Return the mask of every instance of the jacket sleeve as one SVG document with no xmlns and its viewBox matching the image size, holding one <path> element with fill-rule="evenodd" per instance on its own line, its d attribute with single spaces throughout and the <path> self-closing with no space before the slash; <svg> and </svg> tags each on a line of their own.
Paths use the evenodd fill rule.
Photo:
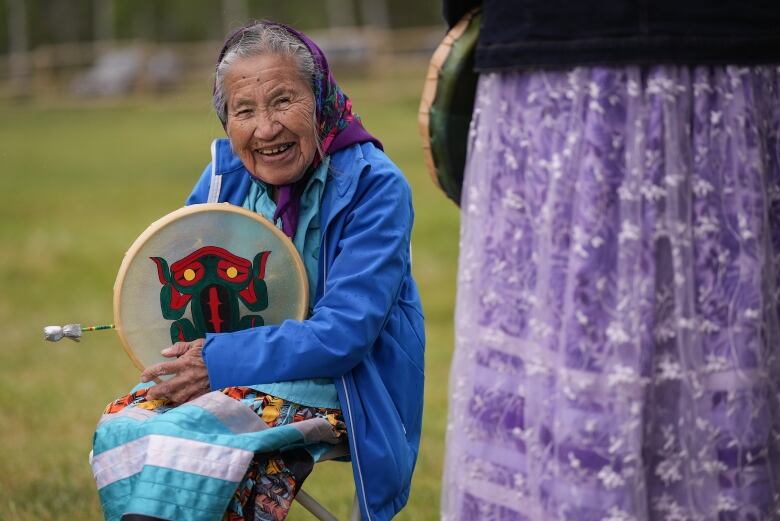
<svg viewBox="0 0 780 521">
<path fill-rule="evenodd" d="M 329 256 L 326 250 L 334 248 L 328 241 L 337 241 L 335 258 L 320 276 L 324 283 L 323 295 L 317 303 L 310 318 L 304 321 L 286 321 L 280 325 L 260 327 L 236 332 L 208 335 L 203 352 L 213 389 L 234 386 L 323 377 L 336 378 L 349 371 L 365 357 L 383 328 L 389 311 L 397 297 L 409 263 L 408 249 L 413 218 L 410 189 L 399 171 L 388 161 L 378 168 L 365 166 L 351 202 L 343 211 L 347 214 L 336 220 L 344 226 L 338 231 L 322 230 L 326 235 L 321 256 Z"/>
<path fill-rule="evenodd" d="M 185 205 L 188 205 L 204 203 L 208 200 L 208 195 L 210 186 L 211 172 L 211 164 L 209 163 L 202 174 L 185 203 Z"/>
</svg>

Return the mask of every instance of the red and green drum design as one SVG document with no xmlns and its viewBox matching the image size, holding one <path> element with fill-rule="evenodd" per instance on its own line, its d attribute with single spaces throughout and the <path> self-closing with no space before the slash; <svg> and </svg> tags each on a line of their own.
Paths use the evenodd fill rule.
<svg viewBox="0 0 780 521">
<path fill-rule="evenodd" d="M 225 249 L 214 246 L 204 246 L 170 265 L 161 257 L 149 257 L 156 264 L 159 280 L 161 284 L 160 301 L 162 316 L 167 320 L 172 320 L 170 334 L 172 342 L 189 341 L 205 337 L 206 333 L 230 332 L 265 325 L 262 316 L 258 314 L 241 315 L 240 302 L 251 312 L 259 312 L 268 308 L 268 293 L 265 278 L 266 264 L 271 251 L 264 251 L 256 254 L 252 262 L 236 255 Z M 189 304 L 192 320 L 183 316 Z"/>
</svg>

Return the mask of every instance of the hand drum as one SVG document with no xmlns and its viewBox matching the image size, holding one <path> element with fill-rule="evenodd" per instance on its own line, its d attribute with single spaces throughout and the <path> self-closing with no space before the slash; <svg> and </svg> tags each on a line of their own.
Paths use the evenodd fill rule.
<svg viewBox="0 0 780 521">
<path fill-rule="evenodd" d="M 474 59 L 480 24 L 480 13 L 476 10 L 470 12 L 448 32 L 431 59 L 421 99 L 418 117 L 427 167 L 434 183 L 442 189 L 449 198 L 459 205 L 466 158 L 469 127 L 473 109 L 478 77 L 474 70 Z"/>
<path fill-rule="evenodd" d="M 306 318 L 308 306 L 308 285 L 304 265 L 291 241 L 269 221 L 250 211 L 227 203 L 193 205 L 174 211 L 149 226 L 130 247 L 121 264 L 114 287 L 114 320 L 123 345 L 135 365 L 140 369 L 164 360 L 159 351 L 178 341 L 187 341 L 205 337 L 209 333 L 222 333 Z"/>
</svg>

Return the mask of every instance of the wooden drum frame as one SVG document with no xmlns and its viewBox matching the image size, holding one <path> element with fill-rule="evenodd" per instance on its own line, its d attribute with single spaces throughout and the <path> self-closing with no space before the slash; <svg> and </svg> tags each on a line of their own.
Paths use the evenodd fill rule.
<svg viewBox="0 0 780 521">
<path fill-rule="evenodd" d="M 469 128 L 472 115 L 478 76 L 474 69 L 474 58 L 480 23 L 480 13 L 478 9 L 467 13 L 446 35 L 434 53 L 430 62 L 421 99 L 418 117 L 426 163 L 432 180 L 452 200 L 459 205 L 466 158 Z"/>
<path fill-rule="evenodd" d="M 134 242 L 124 256 L 115 281 L 113 304 L 115 325 L 124 348 L 135 366 L 141 370 L 165 359 L 159 351 L 170 346 L 175 337 L 179 340 L 191 340 L 183 336 L 204 336 L 204 332 L 225 332 L 263 325 L 279 324 L 285 320 L 304 320 L 308 313 L 309 288 L 304 264 L 290 239 L 265 218 L 246 209 L 227 203 L 211 203 L 188 206 L 177 210 L 152 223 Z"/>
</svg>

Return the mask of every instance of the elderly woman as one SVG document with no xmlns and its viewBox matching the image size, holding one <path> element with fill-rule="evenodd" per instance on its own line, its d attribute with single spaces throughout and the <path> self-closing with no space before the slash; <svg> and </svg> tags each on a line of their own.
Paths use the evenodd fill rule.
<svg viewBox="0 0 780 521">
<path fill-rule="evenodd" d="M 230 35 L 218 58 L 213 104 L 229 138 L 212 143 L 212 160 L 186 203 L 226 202 L 250 209 L 275 222 L 292 240 L 303 259 L 310 282 L 312 308 L 308 319 L 235 332 L 210 334 L 204 339 L 178 343 L 162 352 L 173 359 L 147 368 L 137 389 L 109 405 L 96 431 L 92 463 L 106 519 L 233 520 L 282 520 L 313 463 L 342 446 L 351 460 L 362 519 L 391 519 L 406 503 L 419 443 L 422 407 L 424 331 L 420 300 L 410 270 L 409 246 L 413 215 L 409 186 L 351 109 L 351 103 L 332 78 L 324 54 L 308 37 L 289 27 L 271 22 L 255 22 Z M 162 374 L 171 378 L 155 386 L 151 381 Z"/>
</svg>

